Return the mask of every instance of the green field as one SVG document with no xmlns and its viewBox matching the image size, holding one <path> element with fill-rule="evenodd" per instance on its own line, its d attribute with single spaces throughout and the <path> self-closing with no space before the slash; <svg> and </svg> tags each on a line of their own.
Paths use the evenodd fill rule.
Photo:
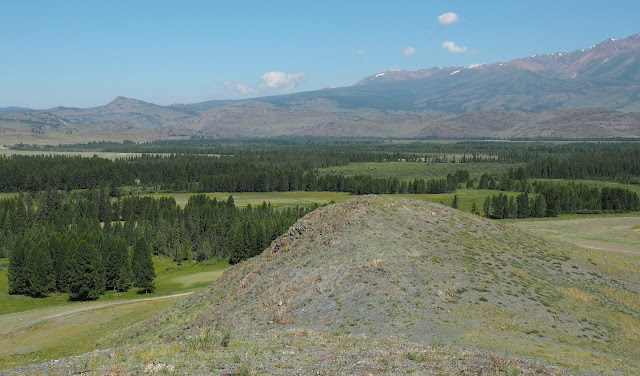
<svg viewBox="0 0 640 376">
<path fill-rule="evenodd" d="M 226 200 L 229 196 L 233 196 L 234 200 L 236 206 L 246 207 L 249 203 L 253 206 L 260 205 L 264 202 L 271 203 L 272 206 L 277 207 L 311 206 L 315 203 L 320 205 L 328 203 L 332 201 L 337 202 L 341 202 L 353 196 L 348 193 L 340 192 L 319 192 L 297 191 L 289 192 L 242 192 L 224 193 L 220 192 L 210 193 L 204 193 L 208 197 Z M 198 193 L 153 193 L 141 195 L 157 198 L 162 197 L 173 197 L 176 201 L 178 205 L 183 206 L 188 202 L 189 197 Z"/>
<path fill-rule="evenodd" d="M 458 189 L 456 193 L 434 194 L 404 194 L 392 195 L 403 197 L 410 198 L 437 203 L 440 203 L 447 206 L 451 206 L 455 195 L 458 195 L 459 205 L 458 209 L 462 211 L 470 212 L 473 204 L 475 202 L 478 210 L 482 211 L 484 201 L 488 196 L 497 195 L 501 193 L 515 197 L 521 193 L 517 192 L 504 192 L 496 190 Z"/>
<path fill-rule="evenodd" d="M 144 320 L 168 307 L 174 298 L 162 299 L 165 296 L 194 291 L 209 285 L 220 277 L 229 264 L 225 262 L 195 263 L 190 261 L 177 266 L 170 258 L 154 256 L 154 267 L 157 273 L 155 293 L 138 295 L 135 288 L 125 293 L 108 291 L 96 301 L 88 302 L 68 302 L 68 294 L 51 294 L 47 297 L 38 299 L 29 297 L 8 295 L 7 259 L 0 259 L 0 332 L 24 324 L 33 323 L 0 336 L 0 369 L 74 355 L 95 349 L 100 340 L 123 328 Z"/>
<path fill-rule="evenodd" d="M 469 172 L 472 178 L 480 177 L 485 172 L 491 175 L 506 172 L 511 168 L 517 168 L 523 166 L 523 164 L 489 163 L 439 163 L 433 164 L 422 162 L 387 162 L 385 163 L 352 163 L 346 166 L 340 166 L 318 169 L 322 173 L 335 173 L 349 176 L 358 175 L 367 175 L 376 178 L 384 178 L 413 179 L 420 178 L 425 179 L 440 178 L 444 178 L 449 174 L 454 174 L 456 171 L 465 170 Z"/>
<path fill-rule="evenodd" d="M 597 250 L 631 253 L 640 256 L 640 213 L 633 213 L 637 215 L 632 217 L 627 213 L 617 215 L 583 218 L 573 218 L 561 217 L 552 221 L 541 221 L 519 220 L 513 222 L 516 226 L 559 240 L 575 244 L 582 247 Z"/>
<path fill-rule="evenodd" d="M 39 323 L 24 329 L 17 330 L 0 336 L 0 370 L 28 364 L 41 362 L 91 351 L 101 346 L 101 339 L 108 337 L 124 327 L 130 326 L 154 315 L 169 307 L 172 303 L 173 299 L 156 300 L 135 302 L 71 314 Z"/>
<path fill-rule="evenodd" d="M 154 256 L 154 265 L 157 276 L 155 280 L 156 290 L 151 294 L 140 295 L 135 288 L 125 293 L 110 291 L 105 292 L 96 302 L 108 302 L 145 297 L 154 297 L 192 291 L 207 286 L 219 277 L 229 265 L 226 261 L 208 264 L 196 263 L 191 261 L 178 265 L 169 258 L 165 257 Z M 0 259 L 0 315 L 46 308 L 67 307 L 76 307 L 81 304 L 88 304 L 84 302 L 68 302 L 68 294 L 51 294 L 47 297 L 38 299 L 19 295 L 8 295 L 8 279 L 7 275 L 8 259 Z M 1 331 L 3 323 L 0 323 Z"/>
</svg>

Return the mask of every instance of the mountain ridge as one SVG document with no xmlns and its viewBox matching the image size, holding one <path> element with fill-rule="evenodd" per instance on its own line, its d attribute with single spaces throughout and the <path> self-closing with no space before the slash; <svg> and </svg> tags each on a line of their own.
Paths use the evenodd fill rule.
<svg viewBox="0 0 640 376">
<path fill-rule="evenodd" d="M 518 58 L 505 62 L 488 63 L 473 65 L 469 67 L 459 66 L 435 67 L 411 71 L 404 70 L 380 72 L 366 77 L 355 83 L 354 86 L 366 84 L 375 79 L 382 81 L 405 79 L 419 79 L 428 77 L 438 73 L 452 73 L 456 71 L 475 69 L 499 69 L 512 66 L 525 70 L 535 72 L 545 71 L 559 73 L 573 73 L 590 61 L 602 58 L 604 59 L 613 55 L 640 50 L 640 33 L 621 39 L 610 38 L 586 49 L 580 49 L 568 52 L 559 52 L 548 54 L 539 53 L 525 58 Z"/>
<path fill-rule="evenodd" d="M 552 137 L 571 139 L 640 137 L 640 124 L 636 121 L 640 110 L 640 33 L 624 39 L 609 39 L 589 48 L 551 54 L 538 54 L 523 58 L 471 67 L 437 67 L 413 71 L 386 71 L 367 76 L 351 86 L 239 100 L 220 100 L 164 106 L 119 96 L 106 105 L 87 109 L 58 107 L 46 110 L 0 112 L 0 126 L 18 128 L 26 126 L 45 130 L 49 129 L 86 132 L 146 132 L 149 136 L 250 137 L 295 136 L 358 137 L 457 137 L 518 138 Z M 488 119 L 502 124 L 500 132 L 467 121 L 474 118 Z M 517 123 L 506 123 L 519 113 Z M 558 115 L 563 121 L 546 121 Z M 59 119 L 57 126 L 51 118 Z"/>
</svg>

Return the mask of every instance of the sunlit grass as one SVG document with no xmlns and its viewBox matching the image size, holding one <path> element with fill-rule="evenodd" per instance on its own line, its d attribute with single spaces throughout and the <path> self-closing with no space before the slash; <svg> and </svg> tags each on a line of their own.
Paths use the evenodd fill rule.
<svg viewBox="0 0 640 376">
<path fill-rule="evenodd" d="M 332 202 L 341 202 L 353 196 L 348 193 L 342 192 L 328 192 L 324 191 L 320 192 L 310 191 L 292 191 L 290 192 L 239 192 L 225 193 L 226 192 L 204 193 L 208 197 L 226 201 L 232 195 L 236 206 L 245 207 L 249 204 L 253 206 L 260 205 L 264 202 L 270 203 L 274 207 L 283 207 L 310 206 L 316 203 L 320 205 Z M 190 197 L 198 193 L 143 193 L 142 196 L 147 196 L 156 198 L 163 197 L 173 197 L 179 206 L 185 206 Z"/>
<path fill-rule="evenodd" d="M 165 309 L 172 304 L 172 299 L 135 302 L 122 305 L 111 306 L 89 311 L 82 312 L 42 322 L 31 327 L 6 334 L 0 336 L 0 369 L 4 369 L 78 354 L 95 350 L 100 344 L 101 338 L 109 336 L 122 328 L 143 320 Z"/>
<path fill-rule="evenodd" d="M 640 225 L 640 212 L 626 213 L 603 215 L 563 215 L 553 219 L 544 221 L 527 219 L 523 220 L 509 220 L 509 222 L 525 229 L 534 231 L 555 239 L 572 243 L 582 247 L 599 250 L 616 251 L 640 255 L 640 232 L 635 227 Z"/>
<path fill-rule="evenodd" d="M 474 202 L 476 203 L 476 207 L 482 214 L 483 204 L 486 198 L 495 195 L 499 195 L 500 193 L 515 197 L 521 193 L 513 192 L 504 192 L 496 190 L 459 189 L 455 193 L 435 194 L 399 194 L 397 196 L 427 201 L 435 203 L 440 203 L 450 207 L 456 194 L 458 197 L 458 209 L 462 211 L 470 212 Z"/>
<path fill-rule="evenodd" d="M 338 166 L 319 169 L 320 173 L 336 173 L 350 176 L 353 175 L 367 175 L 376 178 L 386 178 L 411 179 L 420 178 L 425 179 L 440 178 L 444 178 L 449 174 L 453 174 L 457 171 L 464 170 L 468 171 L 472 177 L 479 177 L 485 173 L 492 175 L 499 174 L 507 171 L 511 168 L 517 168 L 524 165 L 522 164 L 492 163 L 439 163 L 433 164 L 422 162 L 386 162 L 384 163 L 352 163 L 346 166 Z"/>
<path fill-rule="evenodd" d="M 155 285 L 156 289 L 154 293 L 139 295 L 136 288 L 131 288 L 128 292 L 120 293 L 113 291 L 107 291 L 95 302 L 107 302 L 175 294 L 198 289 L 206 286 L 218 279 L 229 265 L 227 261 L 200 263 L 188 261 L 179 265 L 170 258 L 161 256 L 154 256 L 153 260 L 156 273 Z M 43 309 L 48 312 L 53 312 L 51 308 L 66 307 L 76 307 L 82 304 L 92 304 L 80 302 L 70 302 L 67 294 L 52 293 L 44 298 L 33 298 L 25 296 L 8 294 L 8 278 L 7 273 L 8 259 L 0 259 L 0 315 L 18 312 Z"/>
</svg>

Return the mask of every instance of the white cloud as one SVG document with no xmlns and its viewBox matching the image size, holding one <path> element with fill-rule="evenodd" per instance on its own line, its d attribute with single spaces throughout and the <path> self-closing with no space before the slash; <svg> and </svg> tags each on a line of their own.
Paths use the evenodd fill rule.
<svg viewBox="0 0 640 376">
<path fill-rule="evenodd" d="M 228 97 L 237 97 L 239 93 L 241 96 L 258 95 L 263 94 L 287 92 L 292 90 L 299 86 L 307 78 L 304 73 L 287 74 L 283 72 L 267 72 L 261 76 L 261 82 L 254 87 L 242 82 L 228 81 L 224 79 L 219 81 L 227 88 L 226 95 Z"/>
<path fill-rule="evenodd" d="M 410 46 L 402 50 L 402 54 L 407 57 L 415 54 L 418 51 L 413 47 Z"/>
<path fill-rule="evenodd" d="M 231 82 L 224 79 L 220 81 L 222 84 L 233 92 L 237 92 L 243 95 L 247 95 L 256 94 L 258 93 L 258 90 L 252 88 L 248 85 L 240 82 Z"/>
<path fill-rule="evenodd" d="M 458 22 L 459 20 L 457 13 L 449 12 L 438 16 L 438 20 L 440 24 L 441 25 L 445 26 L 453 24 Z"/>
<path fill-rule="evenodd" d="M 395 66 L 391 66 L 389 69 L 390 72 L 394 72 L 399 71 L 401 70 L 399 66 L 397 65 L 393 65 Z"/>
<path fill-rule="evenodd" d="M 283 72 L 267 72 L 261 76 L 262 82 L 258 87 L 260 89 L 270 89 L 278 91 L 288 91 L 292 90 L 298 86 L 304 81 L 305 77 L 304 73 L 287 74 Z"/>
<path fill-rule="evenodd" d="M 453 53 L 459 54 L 463 54 L 467 52 L 468 48 L 466 47 L 462 47 L 456 46 L 455 42 L 448 41 L 446 41 L 442 43 L 442 47 Z"/>
<path fill-rule="evenodd" d="M 234 85 L 235 89 L 239 91 L 240 93 L 244 95 L 253 94 L 257 94 L 258 92 L 256 89 L 252 88 L 246 84 L 242 83 L 235 83 Z"/>
</svg>

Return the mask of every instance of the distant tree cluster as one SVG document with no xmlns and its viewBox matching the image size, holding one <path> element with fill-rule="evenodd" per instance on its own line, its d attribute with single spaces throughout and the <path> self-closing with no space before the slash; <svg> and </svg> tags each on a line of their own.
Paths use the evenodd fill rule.
<svg viewBox="0 0 640 376">
<path fill-rule="evenodd" d="M 397 178 L 375 178 L 364 175 L 347 176 L 336 174 L 330 174 L 314 177 L 315 185 L 308 190 L 315 190 L 348 192 L 355 194 L 395 194 L 399 193 L 422 194 L 430 194 L 449 193 L 455 191 L 460 184 L 466 183 L 471 179 L 467 170 L 459 170 L 443 179 L 427 179 L 400 180 Z"/>
<path fill-rule="evenodd" d="M 538 159 L 526 165 L 526 175 L 530 178 L 557 179 L 589 179 L 614 181 L 640 184 L 640 149 L 637 145 L 629 146 L 629 144 L 606 144 L 598 147 L 594 146 L 586 146 L 579 152 L 562 155 L 555 155 Z"/>
<path fill-rule="evenodd" d="M 537 195 L 530 197 L 526 191 L 515 197 L 501 193 L 486 198 L 483 207 L 485 216 L 498 219 L 509 218 L 554 217 L 560 214 L 571 213 L 627 212 L 640 210 L 640 199 L 637 193 L 621 188 L 604 187 L 600 188 L 583 184 L 567 183 L 536 182 L 531 185 Z"/>
</svg>

